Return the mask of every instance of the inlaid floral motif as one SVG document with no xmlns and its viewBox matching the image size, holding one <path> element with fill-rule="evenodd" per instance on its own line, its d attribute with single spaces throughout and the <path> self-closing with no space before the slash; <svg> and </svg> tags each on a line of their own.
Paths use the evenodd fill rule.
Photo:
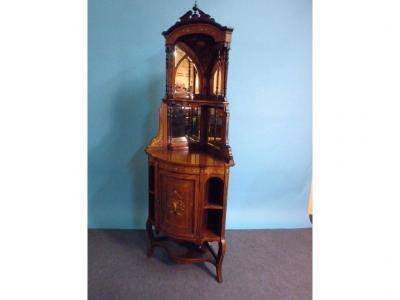
<svg viewBox="0 0 400 300">
<path fill-rule="evenodd" d="M 178 216 L 182 216 L 185 210 L 185 204 L 182 195 L 175 189 L 171 189 L 173 190 L 169 190 L 167 198 L 168 200 L 167 207 L 169 214 L 177 215 Z"/>
</svg>

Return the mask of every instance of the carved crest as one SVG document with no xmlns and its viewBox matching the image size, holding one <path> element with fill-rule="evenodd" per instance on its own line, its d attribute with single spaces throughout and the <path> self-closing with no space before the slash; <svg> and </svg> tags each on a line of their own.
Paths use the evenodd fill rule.
<svg viewBox="0 0 400 300">
<path fill-rule="evenodd" d="M 188 11 L 183 15 L 181 16 L 179 21 L 177 22 L 171 27 L 166 31 L 163 32 L 163 35 L 167 35 L 173 31 L 176 28 L 182 25 L 184 25 L 190 23 L 204 23 L 211 24 L 215 26 L 221 30 L 228 31 L 233 31 L 233 29 L 226 26 L 223 26 L 215 21 L 211 16 L 198 8 L 197 4 L 195 4 L 192 9 Z"/>
</svg>

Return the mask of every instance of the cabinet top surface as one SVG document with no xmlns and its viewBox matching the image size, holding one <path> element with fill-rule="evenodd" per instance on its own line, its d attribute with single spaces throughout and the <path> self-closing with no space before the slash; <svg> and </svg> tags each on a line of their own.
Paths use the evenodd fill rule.
<svg viewBox="0 0 400 300">
<path fill-rule="evenodd" d="M 147 154 L 156 159 L 169 163 L 194 166 L 209 166 L 220 167 L 229 166 L 227 167 L 234 165 L 231 163 L 227 163 L 224 161 L 215 157 L 210 154 L 202 152 L 194 151 L 188 151 L 154 150 L 149 149 L 146 150 Z"/>
</svg>

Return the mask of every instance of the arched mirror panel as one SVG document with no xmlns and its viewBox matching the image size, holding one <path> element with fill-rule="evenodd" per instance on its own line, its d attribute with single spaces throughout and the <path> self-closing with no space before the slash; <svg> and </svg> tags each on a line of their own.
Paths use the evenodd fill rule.
<svg viewBox="0 0 400 300">
<path fill-rule="evenodd" d="M 175 58 L 175 75 L 174 96 L 178 98 L 184 98 L 193 99 L 195 94 L 199 94 L 199 73 L 196 65 L 186 52 L 180 48 L 176 46 L 174 54 Z"/>
<path fill-rule="evenodd" d="M 222 84 L 223 80 L 222 78 L 222 74 L 221 67 L 219 64 L 215 71 L 213 77 L 213 94 L 217 96 L 223 95 L 222 94 L 223 87 Z"/>
</svg>

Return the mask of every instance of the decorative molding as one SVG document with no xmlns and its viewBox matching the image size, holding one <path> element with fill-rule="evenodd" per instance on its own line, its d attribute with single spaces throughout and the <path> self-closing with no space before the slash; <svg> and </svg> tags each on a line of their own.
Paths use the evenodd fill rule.
<svg viewBox="0 0 400 300">
<path fill-rule="evenodd" d="M 162 101 L 159 111 L 159 130 L 157 135 L 152 139 L 150 143 L 147 147 L 146 150 L 152 149 L 159 150 L 163 150 L 167 148 L 168 141 L 167 140 L 167 105 L 163 102 Z"/>
</svg>

